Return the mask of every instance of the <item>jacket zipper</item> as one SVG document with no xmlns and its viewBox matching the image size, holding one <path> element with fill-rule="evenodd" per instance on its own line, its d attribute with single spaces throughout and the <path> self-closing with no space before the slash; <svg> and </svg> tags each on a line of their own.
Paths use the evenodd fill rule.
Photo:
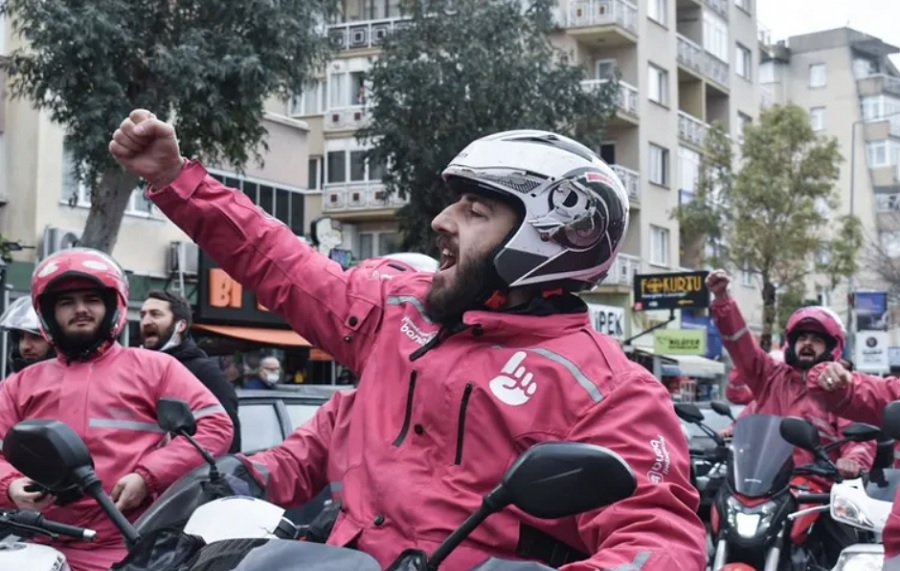
<svg viewBox="0 0 900 571">
<path fill-rule="evenodd" d="M 403 423 L 399 434 L 393 443 L 394 447 L 399 447 L 405 439 L 410 426 L 417 373 L 418 372 L 414 371 L 411 373 L 407 401 Z"/>
<path fill-rule="evenodd" d="M 465 427 L 467 408 L 471 393 L 474 387 L 474 383 L 470 382 L 465 385 L 465 388 L 461 402 L 458 420 L 457 441 L 455 461 L 455 465 L 460 465 L 462 460 L 463 448 L 465 433 Z"/>
</svg>

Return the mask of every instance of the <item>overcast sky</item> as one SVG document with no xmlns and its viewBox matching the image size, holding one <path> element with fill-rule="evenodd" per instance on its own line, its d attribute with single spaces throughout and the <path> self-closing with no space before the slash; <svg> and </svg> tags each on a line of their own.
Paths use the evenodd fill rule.
<svg viewBox="0 0 900 571">
<path fill-rule="evenodd" d="M 900 47 L 900 1 L 896 0 L 755 0 L 759 24 L 770 30 L 774 41 L 794 35 L 847 26 L 879 38 L 888 43 Z M 900 55 L 895 55 L 891 57 L 895 65 L 900 66 Z"/>
</svg>

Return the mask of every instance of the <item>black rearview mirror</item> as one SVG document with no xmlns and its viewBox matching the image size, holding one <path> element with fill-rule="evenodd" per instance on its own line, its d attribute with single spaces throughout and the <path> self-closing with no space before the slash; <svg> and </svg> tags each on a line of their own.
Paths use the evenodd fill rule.
<svg viewBox="0 0 900 571">
<path fill-rule="evenodd" d="M 162 398 L 158 400 L 157 409 L 158 425 L 163 429 L 171 433 L 192 436 L 196 433 L 196 422 L 192 412 L 188 404 L 182 400 L 167 398 Z"/>
<path fill-rule="evenodd" d="M 710 407 L 713 411 L 722 416 L 728 417 L 733 421 L 735 420 L 731 410 L 731 407 L 726 403 L 722 401 L 710 401 Z"/>
<path fill-rule="evenodd" d="M 683 420 L 690 423 L 695 424 L 703 422 L 705 417 L 697 406 L 691 403 L 675 403 L 674 405 L 675 411 L 678 417 Z"/>
<path fill-rule="evenodd" d="M 783 419 L 780 424 L 780 433 L 784 440 L 793 445 L 800 448 L 811 451 L 815 451 L 820 445 L 820 440 L 818 430 L 810 422 L 798 417 L 788 417 Z"/>
<path fill-rule="evenodd" d="M 64 422 L 53 420 L 27 420 L 17 424 L 10 429 L 3 440 L 3 454 L 12 465 L 26 476 L 42 486 L 52 491 L 58 491 L 81 485 L 73 474 L 84 469 L 93 469 L 93 460 L 83 440 Z"/>
<path fill-rule="evenodd" d="M 553 519 L 570 516 L 600 508 L 630 496 L 636 488 L 636 480 L 633 472 L 620 456 L 605 448 L 581 443 L 552 442 L 539 444 L 528 450 L 508 471 L 501 485 L 510 503 L 530 515 L 544 519 Z"/>
<path fill-rule="evenodd" d="M 884 410 L 883 427 L 885 432 L 892 438 L 900 441 L 900 401 L 893 401 L 886 406 Z"/>
<path fill-rule="evenodd" d="M 854 423 L 848 427 L 843 432 L 844 437 L 854 442 L 863 442 L 872 440 L 876 440 L 882 435 L 882 431 L 878 427 L 865 423 Z"/>
</svg>

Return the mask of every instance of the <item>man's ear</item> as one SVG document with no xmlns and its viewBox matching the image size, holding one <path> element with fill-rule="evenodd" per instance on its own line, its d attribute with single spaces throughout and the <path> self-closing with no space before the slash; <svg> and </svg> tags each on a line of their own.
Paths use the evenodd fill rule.
<svg viewBox="0 0 900 571">
<path fill-rule="evenodd" d="M 175 331 L 180 334 L 185 332 L 187 328 L 187 322 L 184 320 L 179 320 L 176 324 Z"/>
</svg>

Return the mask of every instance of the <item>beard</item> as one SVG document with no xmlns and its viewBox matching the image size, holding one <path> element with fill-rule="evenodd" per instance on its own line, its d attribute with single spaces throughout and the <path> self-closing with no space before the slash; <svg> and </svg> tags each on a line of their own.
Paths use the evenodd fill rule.
<svg viewBox="0 0 900 571">
<path fill-rule="evenodd" d="M 151 350 L 158 350 L 171 339 L 175 332 L 175 320 L 171 324 L 162 330 L 155 326 L 152 326 L 146 329 L 141 329 L 141 335 L 144 348 Z M 152 335 L 155 339 L 152 344 L 148 344 L 147 337 Z"/>
<path fill-rule="evenodd" d="M 57 342 L 61 351 L 65 354 L 70 355 L 79 355 L 95 348 L 101 342 L 100 330 L 100 326 L 91 331 L 64 332 L 60 334 Z"/>
<path fill-rule="evenodd" d="M 495 273 L 490 253 L 480 256 L 455 265 L 451 276 L 436 274 L 430 290 L 426 296 L 425 303 L 428 315 L 436 322 L 445 326 L 459 322 L 464 312 L 478 308 L 482 305 L 479 298 L 485 294 L 490 286 L 491 278 Z"/>
</svg>

